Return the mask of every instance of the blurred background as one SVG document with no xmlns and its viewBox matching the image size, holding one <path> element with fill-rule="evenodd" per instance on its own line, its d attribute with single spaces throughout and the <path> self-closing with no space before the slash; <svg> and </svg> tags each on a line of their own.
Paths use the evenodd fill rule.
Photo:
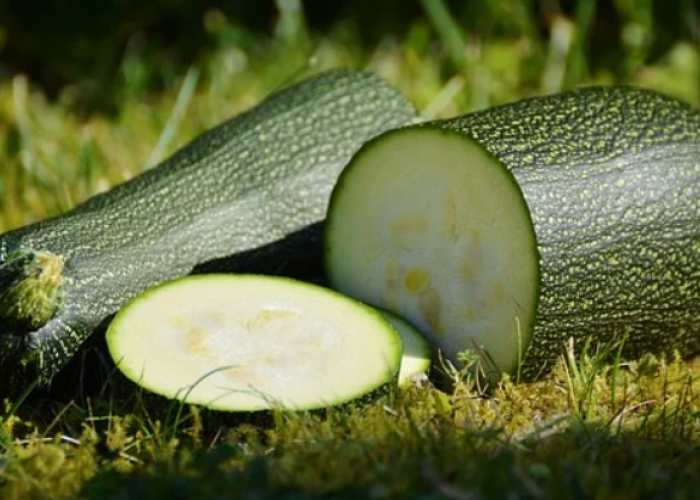
<svg viewBox="0 0 700 500">
<path fill-rule="evenodd" d="M 112 0 L 0 0 L 0 232 L 66 210 L 83 199 L 154 165 L 199 132 L 251 106 L 279 86 L 328 67 L 347 66 L 372 69 L 397 85 L 415 104 L 425 119 L 446 117 L 532 95 L 554 92 L 579 85 L 628 83 L 656 89 L 696 105 L 700 104 L 700 7 L 696 0 L 358 0 L 346 3 L 317 0 Z"/>
</svg>

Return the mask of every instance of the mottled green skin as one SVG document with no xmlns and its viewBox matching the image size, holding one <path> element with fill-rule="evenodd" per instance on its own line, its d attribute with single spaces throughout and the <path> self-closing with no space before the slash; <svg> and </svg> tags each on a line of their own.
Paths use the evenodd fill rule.
<svg viewBox="0 0 700 500">
<path fill-rule="evenodd" d="M 517 180 L 530 210 L 539 250 L 541 271 L 540 295 L 532 343 L 525 355 L 523 373 L 530 376 L 540 373 L 561 353 L 562 342 L 570 337 L 580 340 L 592 335 L 601 340 L 626 339 L 625 347 L 628 353 L 679 351 L 686 355 L 700 351 L 700 115 L 686 104 L 650 91 L 627 87 L 593 87 L 509 104 L 432 125 L 457 130 L 479 142 L 506 165 Z"/>
<path fill-rule="evenodd" d="M 41 328 L 30 332 L 0 330 L 0 360 L 4 373 L 15 374 L 12 362 L 21 360 L 47 382 L 97 326 L 138 293 L 163 282 L 189 273 L 196 265 L 268 244 L 324 217 L 330 192 L 341 169 L 363 142 L 387 129 L 415 120 L 415 110 L 393 87 L 370 73 L 335 69 L 272 95 L 259 106 L 203 134 L 158 167 L 106 193 L 93 198 L 64 215 L 0 236 L 0 264 L 17 249 L 51 252 L 65 259 L 64 302 L 57 315 Z"/>
</svg>

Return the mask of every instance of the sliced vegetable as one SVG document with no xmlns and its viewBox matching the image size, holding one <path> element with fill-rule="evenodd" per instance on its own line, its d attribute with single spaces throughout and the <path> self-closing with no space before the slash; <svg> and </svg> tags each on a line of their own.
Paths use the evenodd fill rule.
<svg viewBox="0 0 700 500">
<path fill-rule="evenodd" d="M 460 350 L 477 350 L 490 370 L 536 376 L 560 355 L 562 343 L 571 337 L 580 342 L 590 336 L 606 342 L 625 341 L 626 352 L 633 355 L 649 351 L 696 353 L 700 346 L 700 114 L 683 103 L 650 91 L 626 87 L 599 87 L 526 100 L 445 121 L 388 132 L 369 142 L 358 152 L 343 173 L 332 195 L 325 235 L 327 273 L 333 286 L 344 293 L 401 315 L 419 327 L 455 363 Z"/>
<path fill-rule="evenodd" d="M 403 354 L 398 379 L 398 385 L 402 387 L 408 386 L 413 382 L 419 382 L 426 377 L 431 365 L 431 346 L 427 339 L 421 334 L 419 330 L 403 318 L 384 310 L 379 309 L 379 312 L 394 328 L 398 333 L 401 339 L 403 346 Z"/>
<path fill-rule="evenodd" d="M 271 409 L 304 410 L 340 404 L 359 398 L 395 379 L 401 362 L 402 344 L 397 332 L 373 309 L 325 288 L 285 278 L 254 275 L 222 275 L 212 274 L 182 278 L 155 288 L 134 299 L 118 313 L 106 332 L 109 350 L 118 367 L 129 379 L 149 390 L 166 397 L 221 410 L 239 412 Z"/>
</svg>

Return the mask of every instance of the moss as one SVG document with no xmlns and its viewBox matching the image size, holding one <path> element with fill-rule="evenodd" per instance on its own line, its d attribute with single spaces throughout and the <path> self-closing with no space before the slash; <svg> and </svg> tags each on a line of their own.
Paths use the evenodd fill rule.
<svg viewBox="0 0 700 500">
<path fill-rule="evenodd" d="M 158 496 L 214 498 L 224 490 L 229 498 L 244 498 L 256 491 L 260 498 L 315 498 L 329 495 L 345 499 L 368 491 L 380 498 L 419 498 L 425 495 L 479 495 L 484 498 L 503 498 L 515 493 L 530 498 L 577 494 L 609 499 L 621 494 L 633 497 L 667 491 L 679 496 L 692 490 L 700 465 L 694 445 L 700 437 L 699 404 L 696 395 L 700 389 L 700 363 L 660 359 L 654 371 L 639 368 L 647 361 L 620 361 L 615 364 L 601 364 L 594 355 L 577 359 L 577 372 L 590 374 L 589 384 L 578 384 L 564 358 L 548 378 L 533 384 L 516 384 L 506 379 L 487 394 L 469 377 L 456 378 L 454 392 L 447 394 L 429 385 L 386 394 L 369 404 L 311 413 L 279 413 L 267 427 L 254 424 L 211 425 L 208 414 L 186 409 L 178 423 L 164 419 L 168 414 L 141 401 L 117 395 L 108 386 L 100 398 L 40 408 L 30 400 L 3 427 L 15 444 L 6 449 L 0 494 L 3 498 L 30 498 L 51 492 L 55 498 L 123 498 L 143 492 Z M 639 479 L 651 473 L 656 481 Z"/>
</svg>

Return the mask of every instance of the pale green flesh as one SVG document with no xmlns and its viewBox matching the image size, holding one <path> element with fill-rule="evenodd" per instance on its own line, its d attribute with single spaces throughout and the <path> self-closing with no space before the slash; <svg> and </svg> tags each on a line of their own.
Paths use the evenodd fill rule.
<svg viewBox="0 0 700 500">
<path fill-rule="evenodd" d="M 400 336 L 403 346 L 403 354 L 397 384 L 402 387 L 408 386 L 411 382 L 420 380 L 421 374 L 427 374 L 430 368 L 431 360 L 431 349 L 430 344 L 420 332 L 415 327 L 405 320 L 387 311 L 379 310 L 382 315 L 394 328 Z"/>
<path fill-rule="evenodd" d="M 467 349 L 480 351 L 489 368 L 507 372 L 514 371 L 530 338 L 537 303 L 538 261 L 534 233 L 525 202 L 514 180 L 501 164 L 464 136 L 429 128 L 413 128 L 385 134 L 361 150 L 346 169 L 332 196 L 326 231 L 326 266 L 331 283 L 336 289 L 360 300 L 389 310 L 407 319 L 423 331 L 451 360 L 456 361 L 458 353 Z"/>
<path fill-rule="evenodd" d="M 166 397 L 227 411 L 252 411 L 276 408 L 298 410 L 320 408 L 356 399 L 394 379 L 399 367 L 402 350 L 400 338 L 387 322 L 372 309 L 327 289 L 287 279 L 247 275 L 207 275 L 181 279 L 154 289 L 135 299 L 120 312 L 110 326 L 107 336 L 110 352 L 121 371 L 139 385 Z"/>
</svg>

